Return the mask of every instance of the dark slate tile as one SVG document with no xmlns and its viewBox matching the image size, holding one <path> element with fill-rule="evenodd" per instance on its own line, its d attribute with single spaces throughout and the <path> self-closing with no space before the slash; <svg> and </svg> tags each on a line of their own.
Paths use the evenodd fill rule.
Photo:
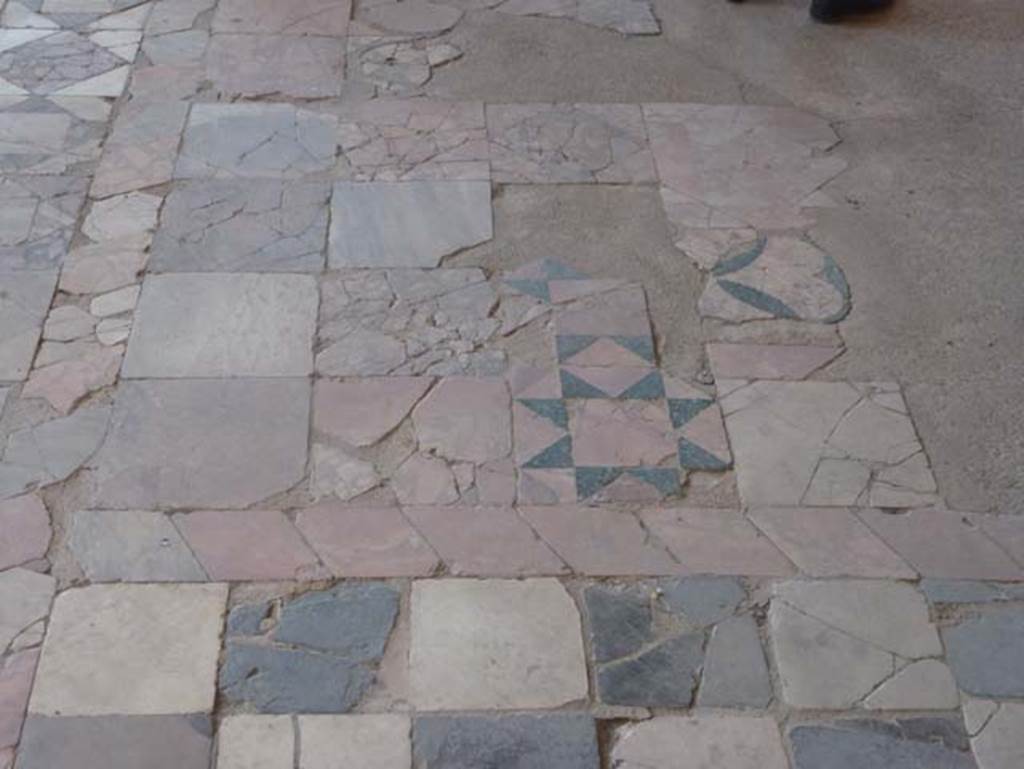
<svg viewBox="0 0 1024 769">
<path fill-rule="evenodd" d="M 289 713 L 346 713 L 354 707 L 373 680 L 373 672 L 368 668 L 339 657 L 303 650 L 232 642 L 227 645 L 225 662 L 220 672 L 219 683 L 221 694 L 228 702 L 247 705 L 260 713 L 276 714 Z"/>
<path fill-rule="evenodd" d="M 619 590 L 598 585 L 587 588 L 584 593 L 584 598 L 593 656 L 598 663 L 604 662 L 633 654 L 654 640 L 653 621 L 649 598 L 640 590 Z"/>
<path fill-rule="evenodd" d="M 746 597 L 746 593 L 740 581 L 732 577 L 701 576 L 678 579 L 661 580 L 658 584 L 661 591 L 659 603 L 670 611 L 682 613 L 688 620 L 700 626 L 707 626 L 719 621 L 735 613 L 741 603 Z"/>
<path fill-rule="evenodd" d="M 260 634 L 260 626 L 262 622 L 270 613 L 270 602 L 265 602 L 246 604 L 235 607 L 229 612 L 226 625 L 226 633 L 227 637 L 240 636 L 252 636 Z"/>
<path fill-rule="evenodd" d="M 413 762 L 417 769 L 599 769 L 600 763 L 594 721 L 584 714 L 552 714 L 547 715 L 467 716 L 426 716 L 415 719 L 413 733 Z"/>
<path fill-rule="evenodd" d="M 970 753 L 966 736 L 957 720 L 938 718 L 924 718 L 894 721 L 850 720 L 794 727 L 789 733 L 795 769 L 978 769 Z"/>
<path fill-rule="evenodd" d="M 30 716 L 26 721 L 20 743 L 17 769 L 210 769 L 210 762 L 212 725 L 209 716 L 193 715 L 54 717 Z"/>
<path fill-rule="evenodd" d="M 703 661 L 704 633 L 692 633 L 673 638 L 635 657 L 609 663 L 598 669 L 597 678 L 599 696 L 602 702 L 615 705 L 653 707 L 690 707 Z"/>
<path fill-rule="evenodd" d="M 383 583 L 366 583 L 357 585 L 339 586 L 331 590 L 307 593 L 285 604 L 274 637 L 275 641 L 338 654 L 350 662 L 362 662 L 381 656 L 398 612 L 399 594 L 396 589 Z"/>
<path fill-rule="evenodd" d="M 770 704 L 772 697 L 772 685 L 756 622 L 750 616 L 738 616 L 728 618 L 713 627 L 708 644 L 697 702 L 699 707 L 748 708 L 763 708 Z"/>
<path fill-rule="evenodd" d="M 977 697 L 1024 697 L 1024 607 L 1013 605 L 996 607 L 966 619 L 955 626 L 942 629 L 942 635 L 946 646 L 948 662 L 961 689 Z"/>
</svg>

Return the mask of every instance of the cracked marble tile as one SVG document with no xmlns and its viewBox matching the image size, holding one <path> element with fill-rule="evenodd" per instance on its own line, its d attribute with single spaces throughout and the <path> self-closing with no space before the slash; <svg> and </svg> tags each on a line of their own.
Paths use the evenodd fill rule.
<svg viewBox="0 0 1024 769">
<path fill-rule="evenodd" d="M 780 583 L 774 586 L 769 616 L 773 650 L 780 675 L 782 696 L 787 704 L 800 708 L 835 710 L 857 708 L 899 710 L 948 710 L 956 707 L 960 698 L 949 668 L 939 659 L 944 651 L 923 596 L 907 583 L 847 580 L 822 582 L 794 581 Z"/>
<path fill-rule="evenodd" d="M 731 388 L 720 400 L 737 468 L 740 492 L 747 505 L 910 507 L 933 502 L 938 489 L 896 383 L 786 382 L 761 380 Z"/>
<path fill-rule="evenodd" d="M 648 104 L 642 107 L 660 180 L 663 201 L 670 223 L 677 229 L 677 238 L 684 237 L 688 229 L 723 230 L 748 227 L 781 229 L 809 227 L 814 221 L 814 208 L 833 204 L 819 189 L 846 168 L 845 160 L 826 153 L 840 140 L 827 121 L 809 113 L 786 107 L 752 106 L 717 106 L 682 104 Z"/>
<path fill-rule="evenodd" d="M 104 97 L 117 98 L 123 90 L 141 38 L 141 33 L 136 30 L 100 30 L 89 34 L 66 30 L 16 29 L 0 29 L 0 91 L 16 94 L 33 94 Z"/>
<path fill-rule="evenodd" d="M 386 33 L 425 36 L 436 36 L 454 27 L 463 15 L 462 10 L 453 6 L 430 2 L 426 0 L 405 0 L 401 2 L 393 0 L 374 0 L 362 3 L 357 6 L 356 19 L 363 28 L 367 27 Z"/>
<path fill-rule="evenodd" d="M 483 4 L 500 12 L 522 16 L 538 16 L 569 19 L 595 27 L 613 30 L 626 35 L 656 35 L 660 33 L 660 25 L 654 14 L 650 0 L 483 0 Z"/>
<path fill-rule="evenodd" d="M 0 95 L 0 172 L 37 175 L 88 175 L 100 155 L 100 150 L 110 112 L 110 105 L 101 99 L 89 97 L 70 97 L 10 96 Z"/>
<path fill-rule="evenodd" d="M 656 181 L 654 165 L 640 106 L 628 104 L 493 104 L 486 107 L 487 124 L 494 181 L 509 183 L 646 183 Z"/>
<path fill-rule="evenodd" d="M 210 39 L 206 54 L 206 74 L 214 90 L 223 98 L 280 96 L 306 98 L 324 98 L 341 95 L 345 69 L 345 44 L 340 40 L 327 37 L 304 36 L 216 34 Z"/>
<path fill-rule="evenodd" d="M 505 371 L 506 359 L 504 351 L 489 346 L 501 326 L 493 314 L 499 298 L 480 270 L 474 268 L 429 270 L 343 270 L 327 274 L 322 282 L 317 373 L 330 376 L 497 374 Z"/>
<path fill-rule="evenodd" d="M 353 105 L 345 105 L 335 111 L 338 117 L 341 154 L 338 170 L 339 177 L 360 181 L 458 180 L 489 180 L 490 173 L 483 104 L 479 102 L 449 102 L 421 99 L 376 99 Z"/>
<path fill-rule="evenodd" d="M 352 81 L 362 83 L 372 88 L 377 95 L 408 95 L 417 93 L 431 78 L 434 69 L 461 58 L 463 51 L 452 44 L 429 39 L 387 36 L 382 37 L 357 36 L 348 38 L 347 54 L 349 63 L 348 76 Z"/>
<path fill-rule="evenodd" d="M 19 272 L 0 272 L 0 381 L 16 381 L 25 379 L 28 374 L 54 292 L 56 273 L 52 271 L 23 271 Z"/>
<path fill-rule="evenodd" d="M 91 188 L 91 195 L 96 198 L 143 189 L 170 181 L 176 153 L 189 108 L 187 104 L 178 102 L 140 102 L 129 102 L 122 108 L 113 125 Z"/>
<path fill-rule="evenodd" d="M 275 0 L 223 0 L 218 4 L 211 26 L 215 32 L 262 34 L 286 36 L 302 36 L 307 35 L 341 37 L 347 33 L 352 4 L 351 0 L 291 0 L 285 4 Z M 211 0 L 197 0 L 205 6 L 213 7 Z"/>
<path fill-rule="evenodd" d="M 327 237 L 329 184 L 325 182 L 292 182 L 267 179 L 246 181 L 215 180 L 178 183 L 164 202 L 160 224 L 153 242 L 150 268 L 154 271 L 203 272 L 316 272 L 323 268 Z"/>
<path fill-rule="evenodd" d="M 859 769 L 866 766 L 884 766 L 888 769 L 918 769 L 926 766 L 930 769 L 977 769 L 978 765 L 970 752 L 970 746 L 959 719 L 938 715 L 931 717 L 919 717 L 881 720 L 871 719 L 838 719 L 830 722 L 806 723 L 790 729 L 789 736 L 795 769 Z"/>
<path fill-rule="evenodd" d="M 291 179 L 329 170 L 334 164 L 336 141 L 336 119 L 328 115 L 319 114 L 285 104 L 197 104 L 192 109 L 175 169 L 176 178 L 252 178 L 267 177 Z"/>
<path fill-rule="evenodd" d="M 59 265 L 68 252 L 80 209 L 84 203 L 88 179 L 71 176 L 10 176 L 0 179 L 0 198 L 4 203 L 0 210 L 0 270 L 49 270 Z"/>
<path fill-rule="evenodd" d="M 850 290 L 842 270 L 831 256 L 806 240 L 788 236 L 771 236 L 741 246 L 728 252 L 711 269 L 711 275 L 697 306 L 702 316 L 733 322 L 775 318 L 835 323 L 846 317 L 851 305 Z"/>
</svg>

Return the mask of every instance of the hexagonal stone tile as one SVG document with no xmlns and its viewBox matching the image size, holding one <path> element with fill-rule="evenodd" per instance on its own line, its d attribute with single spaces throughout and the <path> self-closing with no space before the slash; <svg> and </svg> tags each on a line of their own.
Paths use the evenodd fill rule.
<svg viewBox="0 0 1024 769">
<path fill-rule="evenodd" d="M 97 507 L 152 509 L 166 507 L 240 508 L 246 507 L 295 485 L 305 474 L 310 396 L 309 384 L 306 380 L 282 379 L 274 380 L 191 380 L 122 382 L 117 395 L 114 415 L 106 441 L 96 458 Z"/>
<path fill-rule="evenodd" d="M 0 272 L 0 380 L 18 381 L 27 377 L 52 297 L 56 281 L 56 273 L 52 271 L 33 271 L 29 272 Z"/>
<path fill-rule="evenodd" d="M 275 180 L 251 180 L 245 183 L 228 180 L 212 180 L 176 184 L 164 203 L 159 227 L 154 239 L 149 267 L 152 272 L 313 272 L 323 268 L 327 234 L 329 187 L 328 183 L 286 182 Z"/>
<path fill-rule="evenodd" d="M 138 769 L 144 765 L 148 769 L 209 769 L 213 727 L 209 715 L 119 715 L 96 717 L 53 717 L 31 716 L 27 719 L 19 750 L 18 769 Z"/>
<path fill-rule="evenodd" d="M 555 707 L 587 697 L 588 688 L 578 613 L 570 596 L 556 580 L 540 578 L 520 581 L 502 580 L 432 580 L 415 582 L 412 591 L 410 672 L 412 700 L 419 710 L 508 709 Z"/>
<path fill-rule="evenodd" d="M 171 274 L 147 276 L 138 305 L 122 373 L 130 378 L 183 377 L 301 376 L 312 372 L 314 335 L 318 305 L 318 290 L 312 276 L 249 274 Z"/>
<path fill-rule="evenodd" d="M 332 590 L 311 592 L 281 602 L 280 609 L 270 624 L 240 622 L 235 619 L 241 611 L 246 618 L 266 616 L 268 609 L 244 605 L 231 611 L 228 622 L 230 638 L 218 683 L 222 698 L 260 713 L 340 713 L 353 709 L 373 682 L 375 668 L 383 653 L 398 612 L 399 592 L 385 583 L 366 583 L 335 586 Z"/>
<path fill-rule="evenodd" d="M 1024 650 L 1024 609 L 1018 605 L 998 606 L 968 616 L 953 626 L 943 628 L 942 634 L 946 647 L 949 664 L 961 689 L 977 697 L 1024 697 L 1024 670 L 1020 664 Z"/>
<path fill-rule="evenodd" d="M 214 701 L 214 683 L 223 615 L 227 597 L 227 585 L 98 585 L 68 590 L 58 596 L 52 614 L 30 704 L 30 713 L 49 716 L 106 715 L 160 715 L 210 712 Z"/>
<path fill-rule="evenodd" d="M 937 659 L 942 653 L 942 646 L 922 596 L 905 583 L 849 580 L 820 582 L 792 581 L 775 585 L 769 615 L 772 641 L 785 701 L 793 707 L 840 710 L 860 705 L 871 708 L 908 710 L 951 709 L 958 700 L 955 686 L 944 664 Z"/>
<path fill-rule="evenodd" d="M 613 765 L 621 769 L 652 769 L 656 767 L 672 767 L 676 769 L 704 769 L 709 766 L 733 769 L 788 769 L 788 763 L 777 724 L 772 717 L 737 716 L 710 714 L 696 714 L 690 717 L 663 716 L 639 723 L 626 725 L 616 730 L 611 755 Z"/>
<path fill-rule="evenodd" d="M 589 716 L 581 714 L 546 714 L 541 715 L 487 716 L 421 716 L 415 720 L 413 731 L 413 756 L 416 766 L 425 769 L 475 769 L 486 766 L 516 767 L 520 769 L 598 769 L 600 762 L 594 722 Z"/>
<path fill-rule="evenodd" d="M 331 267 L 437 267 L 444 256 L 489 240 L 492 236 L 491 192 L 489 183 L 481 181 L 414 181 L 410 182 L 338 182 L 334 188 L 328 261 Z"/>
<path fill-rule="evenodd" d="M 888 721 L 878 720 L 845 720 L 798 726 L 789 731 L 794 769 L 908 769 L 977 769 L 969 750 L 967 738 L 958 720 L 943 718 L 917 718 Z"/>
</svg>

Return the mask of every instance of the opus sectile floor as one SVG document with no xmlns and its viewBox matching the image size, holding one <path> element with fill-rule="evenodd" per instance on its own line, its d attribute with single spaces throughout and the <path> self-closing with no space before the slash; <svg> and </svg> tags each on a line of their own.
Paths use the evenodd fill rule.
<svg viewBox="0 0 1024 769">
<path fill-rule="evenodd" d="M 1024 519 L 947 510 L 897 382 L 835 380 L 825 367 L 844 352 L 838 326 L 854 300 L 840 264 L 809 235 L 845 162 L 828 122 L 789 107 L 452 101 L 428 95 L 436 68 L 472 61 L 451 36 L 473 14 L 522 14 L 530 24 L 589 25 L 611 35 L 658 35 L 659 24 L 647 0 L 443 0 L 0 0 L 0 769 L 880 769 L 1021 769 L 1024 756 Z M 699 268 L 703 371 L 681 370 L 662 354 L 669 328 L 653 327 L 646 286 L 549 253 L 513 254 L 495 270 L 474 254 L 505 237 L 494 214 L 503 188 L 559 184 L 653 190 L 681 262 Z"/>
</svg>

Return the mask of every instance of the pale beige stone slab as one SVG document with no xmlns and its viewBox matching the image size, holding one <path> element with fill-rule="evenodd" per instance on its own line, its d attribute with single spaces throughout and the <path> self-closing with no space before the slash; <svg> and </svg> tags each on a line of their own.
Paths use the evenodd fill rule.
<svg viewBox="0 0 1024 769">
<path fill-rule="evenodd" d="M 564 588 L 554 579 L 543 578 L 523 580 L 434 580 L 417 582 L 413 585 L 410 664 L 412 700 L 418 709 L 433 710 L 554 708 L 587 697 L 588 688 L 578 609 Z"/>
<path fill-rule="evenodd" d="M 298 721 L 302 747 L 298 769 L 336 769 L 341 766 L 362 769 L 407 769 L 411 764 L 410 721 L 409 716 L 388 714 L 372 715 L 316 716 L 299 716 Z"/>
<path fill-rule="evenodd" d="M 788 764 L 778 727 L 773 718 L 764 716 L 742 716 L 698 713 L 690 717 L 664 716 L 624 726 L 617 730 L 611 757 L 612 764 L 618 769 L 770 769 L 787 769 Z"/>
<path fill-rule="evenodd" d="M 59 595 L 55 603 L 29 709 L 31 713 L 43 715 L 146 715 L 202 713 L 212 711 L 223 614 L 227 598 L 226 584 L 195 585 L 98 585 L 71 589 Z"/>
</svg>

